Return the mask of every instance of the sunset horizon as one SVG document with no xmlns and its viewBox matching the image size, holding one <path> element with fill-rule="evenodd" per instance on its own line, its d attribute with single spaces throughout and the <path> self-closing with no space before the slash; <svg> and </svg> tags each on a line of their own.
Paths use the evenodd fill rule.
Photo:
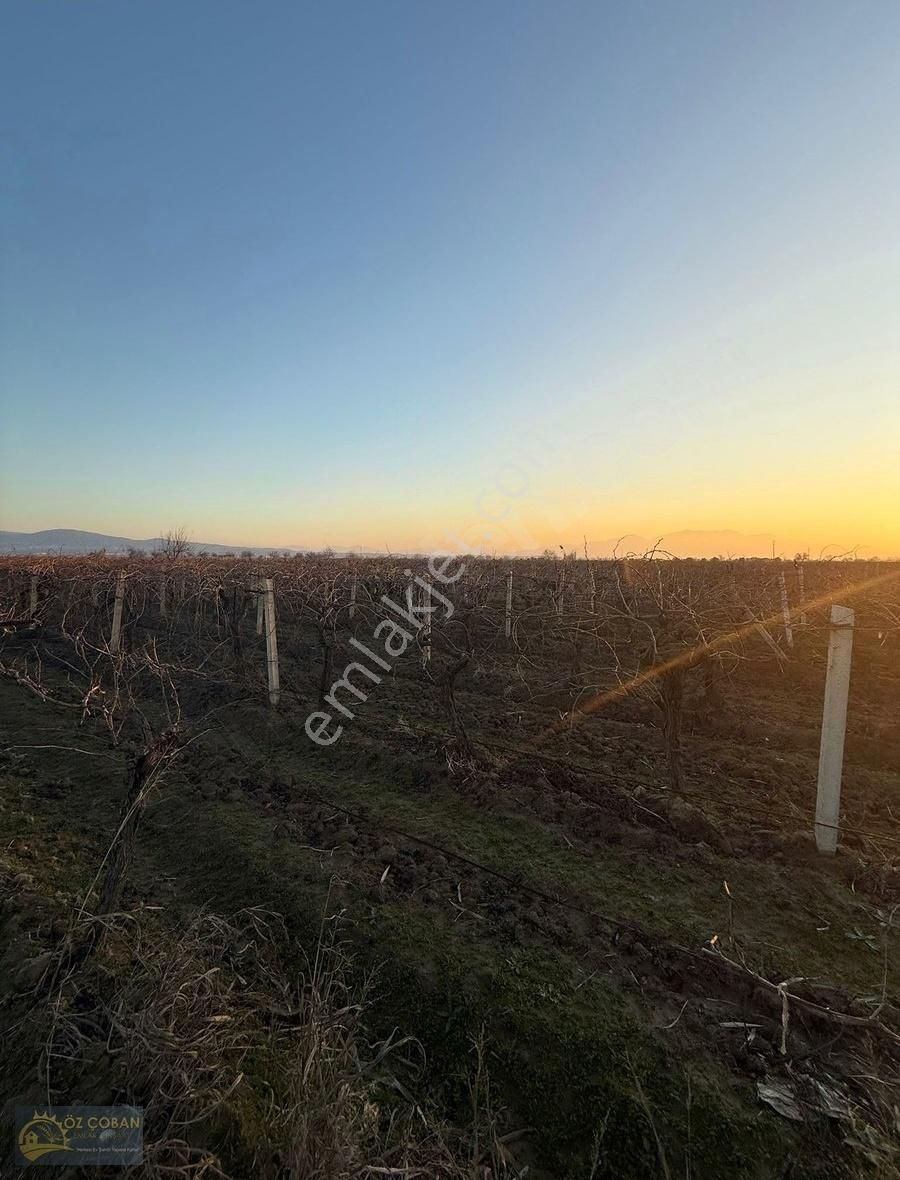
<svg viewBox="0 0 900 1180">
<path fill-rule="evenodd" d="M 552 554 L 557 557 L 574 554 L 577 559 L 601 559 L 654 553 L 661 557 L 708 559 L 761 558 L 820 560 L 900 560 L 900 549 L 839 541 L 813 544 L 807 539 L 767 533 L 747 533 L 732 529 L 623 530 L 600 536 L 584 532 L 577 536 L 563 530 L 537 532 L 517 522 L 478 523 L 477 517 L 466 529 L 444 531 L 441 536 L 425 543 L 384 541 L 381 545 L 344 539 L 311 542 L 298 538 L 290 540 L 246 536 L 238 539 L 197 533 L 183 524 L 174 529 L 158 529 L 145 535 L 70 526 L 28 530 L 0 529 L 0 552 L 21 552 L 21 541 L 48 536 L 46 551 L 52 553 L 57 534 L 81 534 L 65 541 L 65 552 L 89 552 L 100 539 L 144 544 L 164 540 L 168 533 L 181 532 L 194 553 L 211 549 L 307 552 L 333 552 L 346 555 L 432 554 L 469 553 L 473 555 L 518 558 Z"/>
<path fill-rule="evenodd" d="M 652 22 L 633 11 L 572 2 L 557 15 L 540 2 L 482 12 L 405 5 L 398 24 L 356 5 L 352 21 L 283 4 L 275 21 L 253 20 L 239 2 L 178 12 L 179 37 L 170 44 L 165 31 L 174 8 L 60 7 L 51 21 L 40 6 L 16 5 L 9 15 L 16 44 L 5 81 L 14 162 L 6 192 L 2 383 L 10 408 L 1 441 L 0 527 L 25 532 L 68 525 L 135 537 L 186 522 L 195 536 L 264 544 L 423 549 L 505 513 L 512 549 L 582 544 L 582 538 L 726 529 L 784 539 L 786 548 L 862 547 L 871 553 L 899 553 L 900 436 L 900 218 L 884 194 L 900 189 L 900 164 L 894 143 L 899 12 L 876 4 L 867 25 L 840 4 L 731 10 L 709 7 L 685 20 L 658 4 Z M 29 476 L 36 445 L 53 480 Z"/>
</svg>

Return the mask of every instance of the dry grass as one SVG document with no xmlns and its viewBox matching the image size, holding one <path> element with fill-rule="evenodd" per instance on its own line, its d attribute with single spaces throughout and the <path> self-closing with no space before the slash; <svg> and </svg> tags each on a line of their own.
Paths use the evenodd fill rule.
<svg viewBox="0 0 900 1180">
<path fill-rule="evenodd" d="M 361 979 L 341 938 L 341 915 L 323 914 L 318 939 L 301 974 L 292 978 L 284 963 L 304 956 L 290 941 L 278 914 L 246 908 L 227 918 L 201 911 L 173 941 L 153 913 L 114 914 L 85 923 L 102 922 L 104 935 L 91 956 L 80 961 L 60 953 L 61 972 L 48 960 L 41 973 L 54 986 L 41 989 L 27 1020 L 44 1044 L 38 1071 L 46 1102 L 125 1103 L 144 1106 L 145 1162 L 142 1174 L 152 1180 L 174 1177 L 277 1180 L 354 1180 L 379 1176 L 431 1177 L 435 1180 L 497 1180 L 526 1174 L 513 1165 L 510 1146 L 516 1135 L 501 1136 L 481 1040 L 473 1048 L 471 1124 L 462 1132 L 431 1116 L 427 1102 L 414 1094 L 423 1079 L 424 1054 L 417 1042 L 394 1033 L 387 1041 L 371 1042 L 364 1027 L 369 980 Z"/>
</svg>

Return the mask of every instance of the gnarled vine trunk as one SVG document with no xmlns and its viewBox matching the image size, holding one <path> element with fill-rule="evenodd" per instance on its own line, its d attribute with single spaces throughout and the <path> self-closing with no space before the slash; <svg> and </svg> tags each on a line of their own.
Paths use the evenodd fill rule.
<svg viewBox="0 0 900 1180">
<path fill-rule="evenodd" d="M 176 730 L 170 729 L 161 734 L 136 756 L 129 774 L 127 792 L 120 811 L 119 827 L 113 841 L 100 893 L 97 912 L 98 917 L 115 911 L 133 856 L 134 841 L 145 809 L 148 796 L 147 788 L 154 773 L 174 756 L 181 744 Z"/>
</svg>

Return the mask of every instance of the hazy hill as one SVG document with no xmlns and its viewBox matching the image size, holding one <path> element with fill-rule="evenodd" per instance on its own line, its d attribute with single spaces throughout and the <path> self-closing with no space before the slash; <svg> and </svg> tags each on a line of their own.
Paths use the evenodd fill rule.
<svg viewBox="0 0 900 1180">
<path fill-rule="evenodd" d="M 72 529 L 52 529 L 29 533 L 0 530 L 0 552 L 7 553 L 34 554 L 54 553 L 81 554 L 102 549 L 109 553 L 124 553 L 131 549 L 149 553 L 162 547 L 162 538 L 134 539 Z M 198 541 L 190 541 L 190 547 L 195 552 L 204 551 L 217 554 L 239 552 L 246 547 Z M 263 553 L 272 552 L 270 548 L 256 548 L 254 552 Z"/>
</svg>

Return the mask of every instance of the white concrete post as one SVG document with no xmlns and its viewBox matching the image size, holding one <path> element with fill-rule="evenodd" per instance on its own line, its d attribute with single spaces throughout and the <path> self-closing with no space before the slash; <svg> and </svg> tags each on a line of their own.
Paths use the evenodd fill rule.
<svg viewBox="0 0 900 1180">
<path fill-rule="evenodd" d="M 112 623 L 112 628 L 109 646 L 110 654 L 116 654 L 120 651 L 121 637 L 123 606 L 125 586 L 125 572 L 121 570 L 117 576 Z"/>
<path fill-rule="evenodd" d="M 272 577 L 265 577 L 263 586 L 264 592 L 259 598 L 264 601 L 269 700 L 273 708 L 279 704 L 280 696 L 280 685 L 273 581 Z"/>
<path fill-rule="evenodd" d="M 265 602 L 265 594 L 262 592 L 264 588 L 264 581 L 261 575 L 255 575 L 254 580 L 255 587 L 257 591 L 257 607 L 256 632 L 257 636 L 263 635 L 263 629 Z"/>
<path fill-rule="evenodd" d="M 852 652 L 854 611 L 850 608 L 833 604 L 831 612 L 831 627 L 828 653 L 817 790 L 815 838 L 819 853 L 834 854 L 837 850 L 841 784 Z"/>
<path fill-rule="evenodd" d="M 32 616 L 36 615 L 38 607 L 38 575 L 32 575 L 30 581 L 29 614 Z"/>
<path fill-rule="evenodd" d="M 790 609 L 785 576 L 783 572 L 779 575 L 781 605 L 783 617 L 785 639 L 789 648 L 793 648 L 794 644 L 793 633 L 793 629 L 791 623 Z"/>
<path fill-rule="evenodd" d="M 423 634 L 423 665 L 430 663 L 432 652 L 432 600 L 429 590 L 421 589 L 423 607 L 427 608 L 424 625 Z"/>
<path fill-rule="evenodd" d="M 801 626 L 807 626 L 807 616 L 805 610 L 805 579 L 803 562 L 798 563 L 797 571 L 798 589 L 799 593 L 801 608 L 799 619 Z"/>
<path fill-rule="evenodd" d="M 507 577 L 504 633 L 507 640 L 511 639 L 512 613 L 513 573 L 509 569 Z"/>
<path fill-rule="evenodd" d="M 357 590 L 358 581 L 357 574 L 354 573 L 352 579 L 350 590 L 349 618 L 353 619 L 356 610 Z"/>
</svg>

